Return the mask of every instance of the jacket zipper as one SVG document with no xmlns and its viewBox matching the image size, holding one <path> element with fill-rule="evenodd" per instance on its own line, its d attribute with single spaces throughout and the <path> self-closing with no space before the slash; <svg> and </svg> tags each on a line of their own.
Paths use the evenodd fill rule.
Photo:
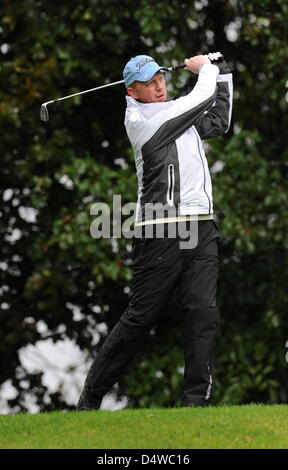
<svg viewBox="0 0 288 470">
<path fill-rule="evenodd" d="M 208 200 L 209 204 L 209 215 L 211 211 L 211 202 L 209 197 L 206 191 L 206 186 L 205 188 L 206 183 L 206 179 L 205 168 L 203 159 L 202 154 L 200 148 L 199 142 L 199 138 L 196 132 L 194 130 L 197 140 L 198 149 L 202 164 L 203 169 L 204 179 L 203 188 Z"/>
<path fill-rule="evenodd" d="M 174 204 L 174 186 L 175 182 L 174 171 L 174 164 L 169 164 L 168 167 L 168 182 L 167 201 L 168 204 L 171 208 Z"/>
</svg>

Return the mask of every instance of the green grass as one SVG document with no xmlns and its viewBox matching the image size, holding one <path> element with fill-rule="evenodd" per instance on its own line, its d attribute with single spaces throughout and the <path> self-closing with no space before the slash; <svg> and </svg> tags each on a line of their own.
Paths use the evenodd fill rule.
<svg viewBox="0 0 288 470">
<path fill-rule="evenodd" d="M 7 449 L 189 449 L 288 449 L 288 405 L 258 405 L 254 404 L 242 406 L 225 406 L 202 408 L 140 409 L 129 409 L 112 412 L 103 410 L 87 412 L 57 412 L 32 414 L 0 415 L 0 449 Z"/>
</svg>

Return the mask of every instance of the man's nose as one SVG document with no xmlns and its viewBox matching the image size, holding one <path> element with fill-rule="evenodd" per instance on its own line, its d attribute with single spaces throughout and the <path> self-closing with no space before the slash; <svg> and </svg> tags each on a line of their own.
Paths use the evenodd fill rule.
<svg viewBox="0 0 288 470">
<path fill-rule="evenodd" d="M 157 80 L 156 84 L 156 88 L 157 90 L 161 90 L 163 87 L 163 81 L 161 80 Z"/>
</svg>

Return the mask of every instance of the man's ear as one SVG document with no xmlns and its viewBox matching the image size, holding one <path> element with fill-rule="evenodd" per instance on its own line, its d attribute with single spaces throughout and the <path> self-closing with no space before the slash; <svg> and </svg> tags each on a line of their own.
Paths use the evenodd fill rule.
<svg viewBox="0 0 288 470">
<path fill-rule="evenodd" d="M 135 99 L 138 99 L 138 94 L 135 88 L 133 87 L 128 87 L 127 90 L 128 95 Z"/>
</svg>

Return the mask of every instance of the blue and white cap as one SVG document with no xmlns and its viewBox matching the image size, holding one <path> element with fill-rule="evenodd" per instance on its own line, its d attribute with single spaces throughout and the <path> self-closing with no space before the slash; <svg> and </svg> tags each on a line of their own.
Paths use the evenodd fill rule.
<svg viewBox="0 0 288 470">
<path fill-rule="evenodd" d="M 159 66 L 152 57 L 145 55 L 139 55 L 129 60 L 124 68 L 123 73 L 123 77 L 126 88 L 128 88 L 135 81 L 145 82 L 150 80 L 156 73 L 162 70 L 168 70 L 168 68 Z"/>
</svg>

